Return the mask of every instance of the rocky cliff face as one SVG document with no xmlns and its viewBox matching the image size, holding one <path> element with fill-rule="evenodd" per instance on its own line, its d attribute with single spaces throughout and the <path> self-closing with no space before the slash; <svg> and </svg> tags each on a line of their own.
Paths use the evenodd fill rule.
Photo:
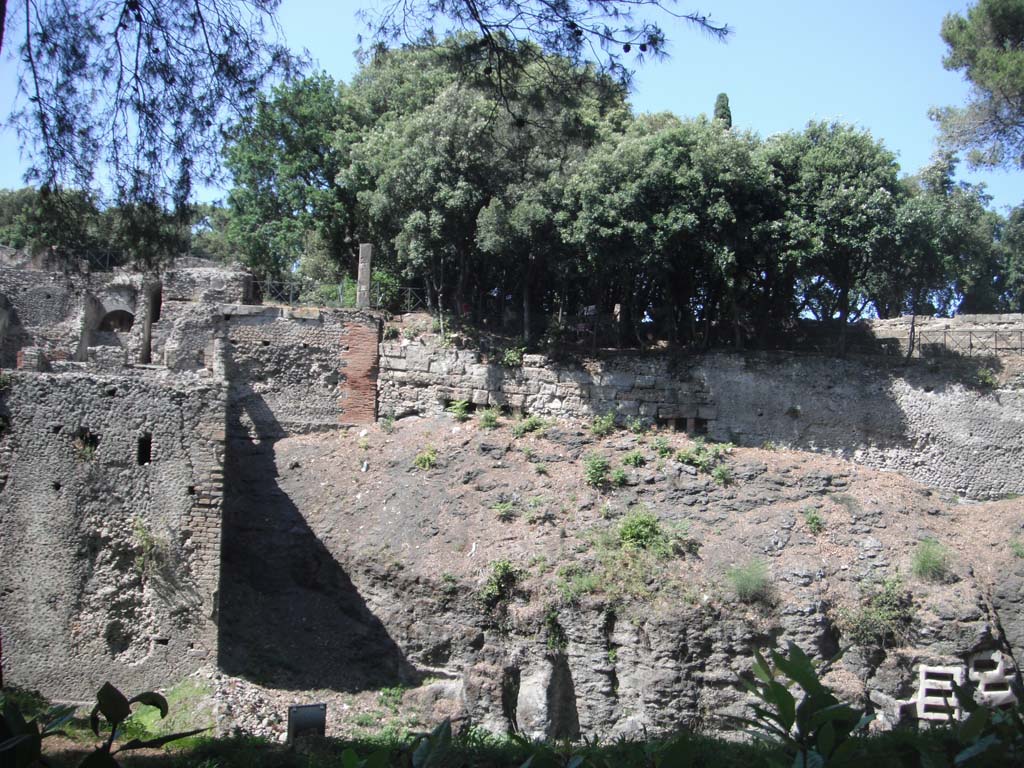
<svg viewBox="0 0 1024 768">
<path fill-rule="evenodd" d="M 494 430 L 444 417 L 400 419 L 392 433 L 380 428 L 228 445 L 220 617 L 222 725 L 275 732 L 285 702 L 328 700 L 331 733 L 359 731 L 379 691 L 405 685 L 404 704 L 420 723 L 445 716 L 464 717 L 493 731 L 553 737 L 634 735 L 701 723 L 716 729 L 744 706 L 735 678 L 748 669 L 753 649 L 795 642 L 821 660 L 848 649 L 828 679 L 848 697 L 885 702 L 915 696 L 920 664 L 962 664 L 977 651 L 1024 644 L 1024 562 L 1016 539 L 1024 529 L 1024 503 L 1017 499 L 977 504 L 841 460 L 786 450 L 737 448 L 701 469 L 691 465 L 695 447 L 686 435 L 670 432 L 595 438 L 579 423 L 559 422 L 516 437 L 507 418 Z M 925 540 L 934 540 L 943 566 L 929 579 L 913 575 Z M 607 461 L 606 482 L 595 488 L 586 481 L 600 463 Z"/>
</svg>

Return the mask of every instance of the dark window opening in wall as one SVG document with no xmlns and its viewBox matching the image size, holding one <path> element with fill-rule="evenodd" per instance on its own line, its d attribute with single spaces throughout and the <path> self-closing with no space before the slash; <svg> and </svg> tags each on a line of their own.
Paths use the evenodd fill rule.
<svg viewBox="0 0 1024 768">
<path fill-rule="evenodd" d="M 665 429 L 677 432 L 686 431 L 686 417 L 673 418 L 665 417 L 657 417 L 655 420 L 656 425 L 660 430 Z"/>
<path fill-rule="evenodd" d="M 691 430 L 693 435 L 707 435 L 708 431 L 708 420 L 701 418 L 694 418 Z"/>
<path fill-rule="evenodd" d="M 158 645 L 165 646 L 169 644 L 169 638 L 158 637 L 153 638 L 155 644 Z"/>
<path fill-rule="evenodd" d="M 195 495 L 196 491 L 195 485 L 191 485 L 187 487 L 187 493 L 190 495 Z"/>
<path fill-rule="evenodd" d="M 162 302 L 162 288 L 157 288 L 152 294 L 150 302 L 150 319 L 151 323 L 155 323 L 159 321 L 161 316 Z"/>
<path fill-rule="evenodd" d="M 149 433 L 145 433 L 138 438 L 137 453 L 137 462 L 140 466 L 145 465 L 150 463 L 152 458 L 152 435 Z"/>
<path fill-rule="evenodd" d="M 131 313 L 124 310 L 115 310 L 106 314 L 103 318 L 98 328 L 99 332 L 125 332 L 130 331 L 134 322 L 134 317 Z"/>
</svg>

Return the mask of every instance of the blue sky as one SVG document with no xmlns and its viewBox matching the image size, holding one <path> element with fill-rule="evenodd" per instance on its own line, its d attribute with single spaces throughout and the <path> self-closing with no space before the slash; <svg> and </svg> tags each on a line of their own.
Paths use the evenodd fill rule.
<svg viewBox="0 0 1024 768">
<path fill-rule="evenodd" d="M 637 72 L 632 100 L 637 111 L 671 111 L 684 117 L 711 112 L 717 93 L 729 94 L 734 124 L 765 135 L 804 127 L 808 120 L 839 119 L 865 128 L 897 154 L 903 173 L 913 173 L 928 161 L 934 149 L 935 127 L 926 115 L 930 106 L 964 103 L 968 89 L 959 74 L 945 71 L 941 64 L 945 48 L 938 33 L 944 14 L 964 11 L 970 2 L 947 0 L 837 0 L 778 0 L 772 3 L 732 0 L 708 0 L 699 7 L 683 1 L 678 10 L 699 10 L 735 29 L 730 41 L 720 44 L 688 26 L 665 24 L 670 43 L 668 61 L 646 63 Z M 320 68 L 337 78 L 349 80 L 356 68 L 353 54 L 364 26 L 354 13 L 368 3 L 340 0 L 327 6 L 314 0 L 283 0 L 279 15 L 287 42 L 295 49 L 306 48 Z M 1024 171 L 969 172 L 962 165 L 960 179 L 987 184 L 993 207 L 1001 209 L 1024 202 Z M 0 152 L 6 160 L 0 168 L 0 187 L 22 186 L 17 138 L 9 128 L 0 132 Z M 14 97 L 15 67 L 8 54 L 0 64 L 0 112 L 7 114 Z M 210 200 L 223 195 L 217 190 L 205 190 L 203 197 Z"/>
</svg>

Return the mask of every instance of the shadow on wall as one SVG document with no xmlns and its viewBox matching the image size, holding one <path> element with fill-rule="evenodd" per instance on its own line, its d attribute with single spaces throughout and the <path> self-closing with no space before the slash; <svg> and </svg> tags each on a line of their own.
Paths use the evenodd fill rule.
<svg viewBox="0 0 1024 768">
<path fill-rule="evenodd" d="M 357 691 L 413 682 L 417 673 L 368 607 L 347 574 L 309 527 L 296 506 L 278 485 L 274 443 L 283 430 L 264 403 L 245 386 L 245 410 L 256 425 L 257 439 L 248 436 L 240 421 L 241 410 L 229 411 L 218 628 L 219 666 L 225 672 L 271 687 Z"/>
</svg>

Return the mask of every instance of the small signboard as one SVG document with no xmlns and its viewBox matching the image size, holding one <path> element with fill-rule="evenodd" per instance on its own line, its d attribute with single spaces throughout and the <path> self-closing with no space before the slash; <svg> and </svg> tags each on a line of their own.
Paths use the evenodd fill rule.
<svg viewBox="0 0 1024 768">
<path fill-rule="evenodd" d="M 288 711 L 288 722 L 287 743 L 291 745 L 298 736 L 312 735 L 325 736 L 326 730 L 326 703 L 304 705 L 290 705 Z"/>
</svg>

